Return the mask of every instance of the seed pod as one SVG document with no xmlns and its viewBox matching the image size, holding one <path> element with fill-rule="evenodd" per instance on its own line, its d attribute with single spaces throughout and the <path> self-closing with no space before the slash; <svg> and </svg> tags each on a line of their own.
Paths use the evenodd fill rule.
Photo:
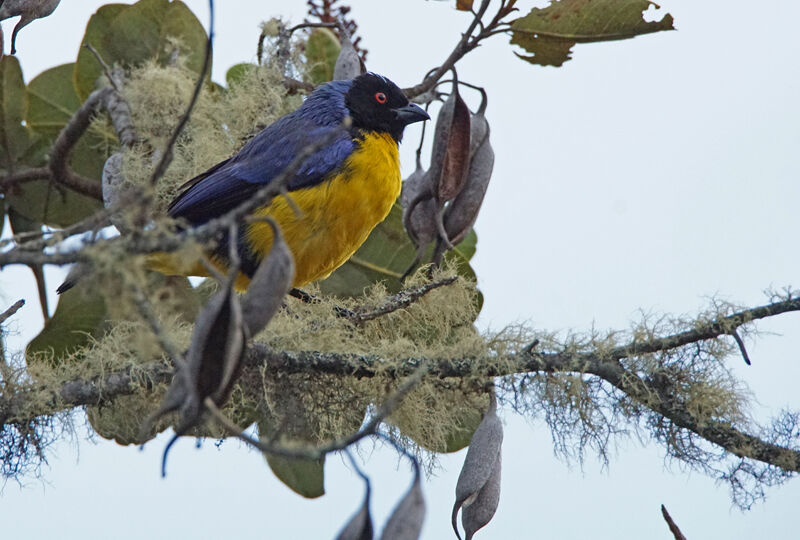
<svg viewBox="0 0 800 540">
<path fill-rule="evenodd" d="M 503 434 L 502 424 L 496 414 L 496 399 L 492 393 L 489 408 L 473 436 L 456 487 L 456 500 L 453 508 L 451 520 L 453 528 L 458 538 L 461 539 L 457 525 L 457 515 L 460 508 L 475 504 L 478 499 L 484 498 L 486 506 L 481 506 L 472 511 L 468 517 L 462 516 L 462 520 L 476 528 L 467 531 L 467 538 L 471 538 L 474 531 L 485 525 L 488 521 L 476 526 L 488 513 L 488 509 L 494 499 L 499 497 L 499 479 L 496 487 L 488 483 L 493 473 L 499 477 L 500 467 L 498 463 L 502 444 Z M 484 495 L 480 494 L 484 488 L 490 490 Z M 493 495 L 495 488 L 498 492 L 497 497 Z M 493 509 L 489 518 L 495 513 Z"/>
<path fill-rule="evenodd" d="M 471 540 L 476 531 L 488 524 L 494 515 L 499 503 L 501 484 L 501 455 L 498 454 L 497 459 L 491 473 L 490 477 L 478 493 L 476 498 L 470 502 L 465 501 L 462 513 L 462 525 L 465 531 L 465 540 Z"/>
<path fill-rule="evenodd" d="M 248 331 L 248 335 L 254 336 L 264 328 L 281 307 L 284 298 L 290 289 L 295 276 L 295 269 L 292 255 L 284 239 L 280 229 L 272 219 L 266 220 L 272 228 L 273 234 L 273 244 L 268 256 L 263 259 L 256 270 L 251 280 L 246 293 L 242 299 L 243 322 Z"/>
<path fill-rule="evenodd" d="M 366 68 L 354 47 L 350 37 L 346 30 L 341 29 L 339 33 L 341 37 L 341 47 L 340 52 L 335 63 L 332 80 L 345 80 L 352 79 L 366 72 Z"/>
<path fill-rule="evenodd" d="M 490 181 L 494 162 L 494 153 L 487 136 L 471 160 L 468 179 L 465 187 L 456 199 L 446 209 L 444 217 L 444 225 L 451 242 L 455 244 L 461 241 L 473 226 L 477 218 Z"/>
<path fill-rule="evenodd" d="M 476 220 L 490 181 L 494 162 L 494 153 L 490 143 L 490 128 L 484 114 L 486 106 L 485 94 L 484 99 L 477 113 L 473 116 L 471 121 L 470 160 L 466 183 L 463 189 L 455 199 L 445 210 L 443 219 L 445 232 L 447 236 L 453 244 L 459 243 L 470 231 Z M 439 264 L 446 248 L 444 242 L 439 241 L 434 256 L 434 262 Z"/>
<path fill-rule="evenodd" d="M 440 208 L 447 202 L 454 199 L 464 186 L 469 164 L 470 134 L 470 115 L 469 110 L 458 92 L 458 84 L 456 79 L 453 84 L 453 90 L 443 106 L 437 118 L 432 150 L 430 173 L 436 199 Z"/>
<path fill-rule="evenodd" d="M 415 474 L 413 484 L 391 514 L 381 534 L 381 540 L 415 540 L 419 538 L 426 511 L 421 486 L 419 464 L 414 460 Z"/>
<path fill-rule="evenodd" d="M 21 16 L 20 20 L 14 28 L 12 33 L 11 52 L 12 55 L 16 54 L 16 49 L 15 45 L 18 32 L 24 27 L 34 20 L 48 16 L 54 11 L 59 4 L 61 0 L 5 0 L 5 2 L 0 2 L 0 21 L 17 16 Z"/>
<path fill-rule="evenodd" d="M 140 436 L 146 434 L 160 417 L 175 410 L 180 410 L 179 421 L 174 425 L 175 435 L 165 449 L 162 464 L 162 475 L 165 475 L 165 465 L 168 452 L 176 439 L 198 424 L 202 417 L 204 398 L 209 397 L 220 407 L 226 402 L 241 371 L 241 361 L 244 355 L 247 333 L 242 320 L 242 308 L 233 289 L 233 279 L 228 279 L 219 292 L 212 296 L 197 318 L 191 341 L 183 366 L 178 369 L 159 409 L 145 420 L 140 430 Z"/>
<path fill-rule="evenodd" d="M 418 265 L 421 260 L 425 250 L 430 243 L 437 238 L 437 212 L 430 175 L 423 170 L 418 159 L 416 171 L 404 181 L 401 199 L 401 203 L 403 207 L 402 221 L 406 231 L 417 250 L 416 257 L 403 275 L 402 280 Z"/>
<path fill-rule="evenodd" d="M 435 217 L 435 207 L 433 197 L 433 189 L 430 175 L 425 172 L 418 161 L 416 170 L 404 181 L 401 198 L 403 209 L 402 222 L 414 245 L 419 248 L 426 246 L 436 238 Z"/>
</svg>

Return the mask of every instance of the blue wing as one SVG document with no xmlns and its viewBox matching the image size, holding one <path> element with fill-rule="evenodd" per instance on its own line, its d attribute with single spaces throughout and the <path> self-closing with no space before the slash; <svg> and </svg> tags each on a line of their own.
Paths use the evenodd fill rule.
<svg viewBox="0 0 800 540">
<path fill-rule="evenodd" d="M 187 183 L 188 188 L 172 202 L 169 208 L 169 216 L 176 218 L 183 218 L 193 225 L 200 225 L 229 211 L 251 197 L 262 187 L 270 182 L 284 170 L 301 150 L 312 143 L 330 135 L 339 126 L 320 125 L 318 120 L 304 113 L 299 109 L 269 126 L 257 135 L 234 156 L 218 164 Z M 342 130 L 331 142 L 308 158 L 289 181 L 287 187 L 291 191 L 319 184 L 341 167 L 356 147 L 347 130 Z"/>
</svg>

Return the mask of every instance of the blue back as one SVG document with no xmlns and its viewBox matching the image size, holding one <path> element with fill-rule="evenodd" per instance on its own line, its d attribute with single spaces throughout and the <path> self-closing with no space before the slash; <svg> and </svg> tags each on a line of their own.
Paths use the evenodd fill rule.
<svg viewBox="0 0 800 540">
<path fill-rule="evenodd" d="M 249 198 L 259 189 L 270 182 L 284 170 L 302 149 L 336 130 L 348 113 L 345 103 L 345 95 L 353 81 L 334 81 L 318 87 L 297 110 L 281 118 L 260 132 L 234 156 L 218 164 L 186 184 L 190 186 L 172 202 L 169 208 L 169 216 L 176 218 L 184 218 L 193 225 L 200 225 L 231 210 Z M 334 140 L 308 158 L 288 182 L 289 192 L 319 184 L 340 168 L 356 146 L 347 130 L 340 130 Z"/>
</svg>

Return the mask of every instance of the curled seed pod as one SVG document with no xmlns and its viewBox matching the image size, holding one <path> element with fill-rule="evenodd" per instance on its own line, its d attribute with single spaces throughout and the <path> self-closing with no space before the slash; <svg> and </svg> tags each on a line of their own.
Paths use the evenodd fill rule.
<svg viewBox="0 0 800 540">
<path fill-rule="evenodd" d="M 403 207 L 402 221 L 405 229 L 417 250 L 416 257 L 400 279 L 407 277 L 420 262 L 428 245 L 438 237 L 437 212 L 430 175 L 423 170 L 418 159 L 417 164 L 417 170 L 404 181 L 401 199 L 401 203 Z"/>
<path fill-rule="evenodd" d="M 278 226 L 272 219 L 268 217 L 267 221 L 272 228 L 273 234 L 273 244 L 268 256 L 263 259 L 256 270 L 251 280 L 246 293 L 242 299 L 243 322 L 250 336 L 254 336 L 264 328 L 281 307 L 283 299 L 290 289 L 295 276 L 295 270 L 293 257 Z"/>
<path fill-rule="evenodd" d="M 454 199 L 462 189 L 466 178 L 469 162 L 470 138 L 470 115 L 469 110 L 459 93 L 457 79 L 454 79 L 453 89 L 438 115 L 434 136 L 430 172 L 436 198 L 441 208 L 446 202 Z"/>
<path fill-rule="evenodd" d="M 476 531 L 488 524 L 494 515 L 498 506 L 499 502 L 501 487 L 501 456 L 499 453 L 489 478 L 477 495 L 472 501 L 465 501 L 462 512 L 462 525 L 465 531 L 465 540 L 471 540 Z"/>
<path fill-rule="evenodd" d="M 418 462 L 413 459 L 415 474 L 413 484 L 391 514 L 381 534 L 381 540 L 415 540 L 419 538 L 426 511 L 421 487 L 420 470 Z"/>
<path fill-rule="evenodd" d="M 416 171 L 409 176 L 404 182 L 401 197 L 401 203 L 403 207 L 402 219 L 404 227 L 417 248 L 424 247 L 436 238 L 435 215 L 435 207 L 433 199 L 433 188 L 430 176 L 422 169 L 418 161 Z"/>
<path fill-rule="evenodd" d="M 348 32 L 344 28 L 340 28 L 341 44 L 340 52 L 335 63 L 333 75 L 333 80 L 345 80 L 352 79 L 366 72 L 366 68 L 354 47 Z"/>
<path fill-rule="evenodd" d="M 499 477 L 499 468 L 498 461 L 502 445 L 503 433 L 502 423 L 496 414 L 496 399 L 492 393 L 489 408 L 480 424 L 473 435 L 456 487 L 456 498 L 451 517 L 452 526 L 458 538 L 461 539 L 457 525 L 457 515 L 460 508 L 475 503 L 481 496 L 480 491 L 486 487 L 490 490 L 485 497 L 490 503 L 492 499 L 491 486 L 486 486 L 496 468 Z M 487 513 L 482 509 L 474 511 L 469 522 L 473 526 L 472 519 L 482 517 Z M 476 530 L 486 524 L 484 523 L 472 531 Z"/>
<path fill-rule="evenodd" d="M 477 113 L 473 116 L 471 124 L 470 160 L 466 183 L 463 189 L 445 210 L 443 221 L 446 234 L 452 243 L 456 244 L 462 240 L 471 229 L 477 218 L 491 178 L 494 162 L 494 153 L 490 143 L 490 128 L 484 114 L 486 103 L 485 97 Z M 440 241 L 437 246 L 433 261 L 439 264 L 446 247 L 444 243 Z"/>
<path fill-rule="evenodd" d="M 175 440 L 200 422 L 204 408 L 203 403 L 206 397 L 210 397 L 220 407 L 226 402 L 241 371 L 241 361 L 244 355 L 248 335 L 243 322 L 241 306 L 233 288 L 233 279 L 228 279 L 219 292 L 212 296 L 197 318 L 190 345 L 183 364 L 178 369 L 159 409 L 145 420 L 140 430 L 140 435 L 146 434 L 160 417 L 172 411 L 179 410 L 179 421 L 174 425 L 175 435 L 165 448 L 162 464 L 162 475 L 165 475 L 165 465 L 168 452 Z"/>
<path fill-rule="evenodd" d="M 61 0 L 5 0 L 0 7 L 0 21 L 17 16 L 21 16 L 20 20 L 14 28 L 12 33 L 11 52 L 12 55 L 16 54 L 16 47 L 15 45 L 18 32 L 24 27 L 34 20 L 48 16 L 54 11 L 59 4 Z"/>
<path fill-rule="evenodd" d="M 445 211 L 444 222 L 445 230 L 453 243 L 459 243 L 473 226 L 476 220 L 490 181 L 494 162 L 494 153 L 487 136 L 471 160 L 467 184 L 460 194 L 449 206 Z"/>
</svg>

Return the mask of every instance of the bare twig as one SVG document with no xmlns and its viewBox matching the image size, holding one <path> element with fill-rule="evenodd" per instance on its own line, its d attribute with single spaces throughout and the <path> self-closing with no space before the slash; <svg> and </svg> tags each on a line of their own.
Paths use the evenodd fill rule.
<svg viewBox="0 0 800 540">
<path fill-rule="evenodd" d="M 446 278 L 408 289 L 403 290 L 392 296 L 384 300 L 383 304 L 377 308 L 367 311 L 357 311 L 350 317 L 353 322 L 359 324 L 407 307 L 431 291 L 438 288 L 452 284 L 458 279 L 458 275 Z"/>
<path fill-rule="evenodd" d="M 432 89 L 441 78 L 466 54 L 478 46 L 481 41 L 494 33 L 503 18 L 499 15 L 504 9 L 502 5 L 494 19 L 474 36 L 472 35 L 478 27 L 490 4 L 490 0 L 482 0 L 481 5 L 467 29 L 446 60 L 420 83 L 412 87 L 404 89 L 405 94 L 411 99 Z"/>
<path fill-rule="evenodd" d="M 661 507 L 661 511 L 662 515 L 675 539 L 676 540 L 686 540 L 686 537 L 682 533 L 668 512 L 665 506 L 662 503 Z"/>
<path fill-rule="evenodd" d="M 311 83 L 302 81 L 289 77 L 284 77 L 283 81 L 283 85 L 287 90 L 288 94 L 292 95 L 298 93 L 311 93 L 315 89 L 315 85 Z"/>
<path fill-rule="evenodd" d="M 50 169 L 46 167 L 41 167 L 39 168 L 27 169 L 7 176 L 1 179 L 0 180 L 0 191 L 7 192 L 9 188 L 22 183 L 50 178 L 51 174 Z"/>
<path fill-rule="evenodd" d="M 16 313 L 19 309 L 23 307 L 25 303 L 25 299 L 20 299 L 3 312 L 0 316 L 0 326 L 8 319 Z"/>
<path fill-rule="evenodd" d="M 104 73 L 109 82 L 115 90 L 119 92 L 120 89 L 110 67 L 104 60 L 100 54 L 89 42 L 83 45 L 92 53 L 98 62 L 101 66 Z"/>
<path fill-rule="evenodd" d="M 214 11 L 213 0 L 209 0 L 210 21 L 209 26 L 209 31 L 203 64 L 191 98 L 186 110 L 174 130 L 164 150 L 161 155 L 161 158 L 154 169 L 150 179 L 150 185 L 155 185 L 158 181 L 165 173 L 173 157 L 173 149 L 178 139 L 189 120 L 192 111 L 198 99 L 210 67 L 211 59 L 213 48 L 214 26 Z"/>
<path fill-rule="evenodd" d="M 53 179 L 56 183 L 70 188 L 77 192 L 102 201 L 102 191 L 101 182 L 78 175 L 69 169 L 67 165 L 70 153 L 75 145 L 88 128 L 94 116 L 100 107 L 105 104 L 109 93 L 114 92 L 113 88 L 104 88 L 93 92 L 75 113 L 59 134 L 50 152 L 49 168 Z"/>
</svg>

